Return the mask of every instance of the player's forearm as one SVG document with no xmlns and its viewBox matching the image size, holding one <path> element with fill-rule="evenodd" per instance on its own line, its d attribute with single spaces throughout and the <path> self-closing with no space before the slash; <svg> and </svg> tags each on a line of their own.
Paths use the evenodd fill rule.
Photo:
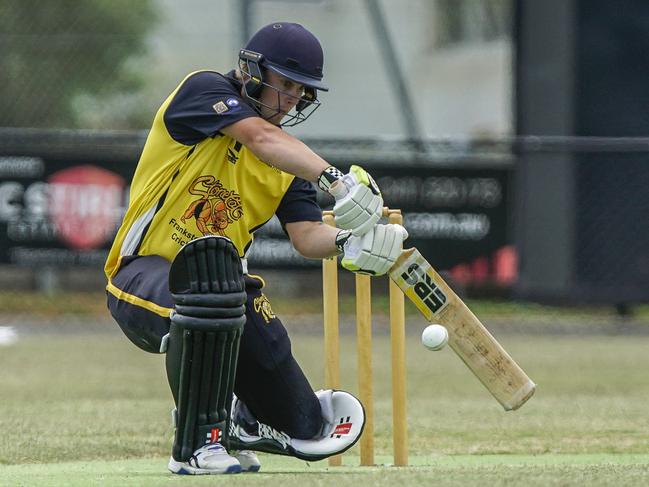
<svg viewBox="0 0 649 487">
<path fill-rule="evenodd" d="M 292 243 L 296 250 L 302 255 L 307 258 L 320 259 L 334 256 L 339 254 L 335 241 L 337 235 L 340 230 L 334 227 L 318 222 L 295 222 L 297 223 L 287 223 L 286 228 Z"/>
<path fill-rule="evenodd" d="M 315 183 L 323 170 L 330 165 L 302 142 L 278 128 L 269 124 L 265 128 L 257 133 L 248 145 L 250 150 L 263 161 L 283 171 Z"/>
</svg>

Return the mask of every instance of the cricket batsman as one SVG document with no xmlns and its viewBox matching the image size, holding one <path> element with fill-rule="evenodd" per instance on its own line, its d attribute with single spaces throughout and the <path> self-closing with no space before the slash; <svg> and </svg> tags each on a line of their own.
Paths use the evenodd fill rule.
<svg viewBox="0 0 649 487">
<path fill-rule="evenodd" d="M 259 30 L 240 51 L 238 68 L 224 74 L 210 70 L 191 72 L 165 100 L 157 112 L 132 181 L 129 205 L 106 262 L 108 308 L 126 336 L 145 352 L 166 354 L 166 372 L 174 402 L 175 432 L 168 469 L 175 474 L 218 474 L 260 470 L 256 450 L 318 461 L 346 450 L 358 440 L 364 425 L 364 411 L 358 400 L 346 391 L 314 391 L 291 352 L 291 344 L 285 328 L 262 291 L 264 279 L 249 272 L 245 257 L 253 242 L 254 233 L 276 214 L 295 249 L 306 258 L 322 259 L 343 253 L 343 266 L 352 271 L 378 275 L 386 273 L 401 252 L 405 231 L 401 226 L 378 224 L 384 203 L 372 176 L 356 165 L 345 175 L 283 129 L 305 121 L 320 105 L 319 92 L 329 90 L 323 81 L 323 49 L 314 35 L 299 24 L 278 21 Z M 335 197 L 334 211 L 337 228 L 323 224 L 314 184 Z"/>
</svg>

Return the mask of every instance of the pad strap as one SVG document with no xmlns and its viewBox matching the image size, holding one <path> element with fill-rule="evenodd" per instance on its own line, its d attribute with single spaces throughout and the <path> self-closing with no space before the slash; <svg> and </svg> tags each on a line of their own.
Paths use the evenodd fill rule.
<svg viewBox="0 0 649 487">
<path fill-rule="evenodd" d="M 218 314 L 216 311 L 213 317 L 202 318 L 184 315 L 174 311 L 171 316 L 172 323 L 176 324 L 187 330 L 206 331 L 210 331 L 216 329 L 223 332 L 240 329 L 245 324 L 246 318 L 245 316 L 240 316 L 235 318 L 231 317 L 227 317 L 217 318 Z"/>
</svg>

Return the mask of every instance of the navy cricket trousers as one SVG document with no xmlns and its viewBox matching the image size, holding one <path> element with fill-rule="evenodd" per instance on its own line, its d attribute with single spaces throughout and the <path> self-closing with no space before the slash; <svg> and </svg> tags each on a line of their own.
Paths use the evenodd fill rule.
<svg viewBox="0 0 649 487">
<path fill-rule="evenodd" d="M 282 431 L 295 438 L 308 439 L 319 433 L 322 423 L 320 405 L 307 379 L 292 355 L 290 339 L 280 319 L 275 316 L 269 303 L 262 290 L 264 284 L 261 278 L 245 275 L 247 297 L 246 310 L 246 321 L 241 339 L 234 390 L 238 398 L 242 400 L 259 421 Z M 159 255 L 125 257 L 119 270 L 112 280 L 113 289 L 108 292 L 108 308 L 126 336 L 138 347 L 148 352 L 159 353 L 162 338 L 168 333 L 170 325 L 168 311 L 175 306 L 168 288 L 168 275 L 170 263 Z"/>
</svg>

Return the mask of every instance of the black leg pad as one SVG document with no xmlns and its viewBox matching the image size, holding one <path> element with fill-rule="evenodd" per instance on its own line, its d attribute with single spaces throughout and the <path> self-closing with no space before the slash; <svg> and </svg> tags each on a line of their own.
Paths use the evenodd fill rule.
<svg viewBox="0 0 649 487">
<path fill-rule="evenodd" d="M 220 442 L 228 447 L 229 418 L 240 339 L 246 319 L 245 314 L 246 295 L 241 262 L 235 247 L 229 239 L 223 237 L 209 236 L 192 241 L 185 245 L 173 261 L 169 275 L 169 287 L 176 304 L 171 320 L 170 344 L 167 354 L 167 368 L 177 407 L 177 423 L 172 455 L 177 461 L 187 461 L 196 449 L 208 443 Z"/>
</svg>

